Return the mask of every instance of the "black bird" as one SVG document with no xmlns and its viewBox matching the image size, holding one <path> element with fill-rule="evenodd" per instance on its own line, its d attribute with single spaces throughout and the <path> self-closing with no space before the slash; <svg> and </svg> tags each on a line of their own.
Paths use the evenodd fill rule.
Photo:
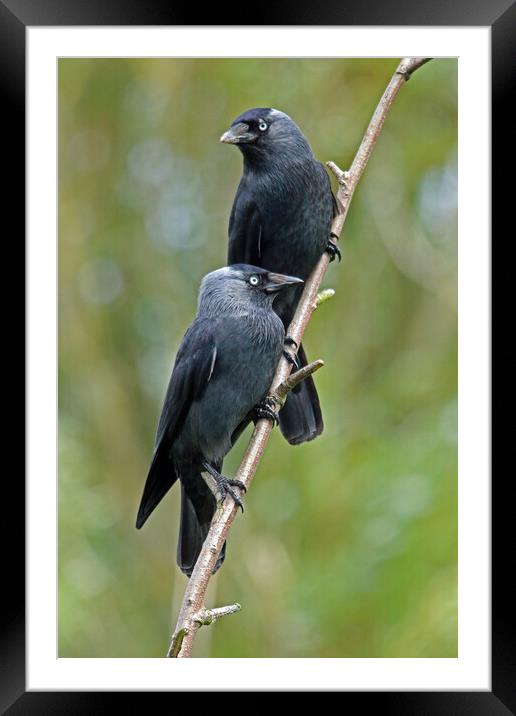
<svg viewBox="0 0 516 716">
<path fill-rule="evenodd" d="M 221 138 L 222 142 L 237 145 L 244 157 L 243 175 L 237 191 L 229 221 L 228 263 L 244 262 L 281 272 L 291 272 L 306 280 L 324 251 L 330 252 L 332 260 L 341 253 L 331 238 L 331 222 L 337 211 L 337 204 L 332 192 L 329 177 L 322 164 L 314 158 L 311 148 L 298 126 L 287 114 L 271 108 L 256 108 L 248 111 L 236 118 L 229 129 Z M 311 376 L 300 383 L 289 396 L 279 415 L 280 427 L 284 435 L 292 445 L 313 439 L 323 431 L 323 422 L 317 393 L 313 380 Z M 283 293 L 274 306 L 286 329 L 292 319 L 303 288 L 296 286 Z M 306 355 L 301 344 L 296 354 L 300 365 L 307 365 Z M 287 342 L 297 347 L 287 335 Z"/>
<path fill-rule="evenodd" d="M 177 479 L 181 481 L 181 519 L 177 553 L 178 565 L 183 572 L 190 576 L 210 526 L 216 507 L 215 491 L 222 500 L 229 493 L 241 508 L 241 500 L 233 487 L 244 488 L 241 482 L 224 477 L 221 473 L 223 459 L 246 425 L 253 419 L 264 417 L 275 421 L 277 417 L 266 397 L 283 348 L 285 335 L 282 322 L 271 307 L 277 293 L 288 286 L 302 283 L 301 279 L 268 271 L 258 267 L 239 264 L 220 269 L 205 276 L 201 284 L 197 316 L 185 334 L 177 354 L 159 422 L 152 461 L 137 516 L 136 527 L 140 529 L 151 513 Z M 220 567 L 225 555 L 225 545 L 214 568 Z"/>
</svg>

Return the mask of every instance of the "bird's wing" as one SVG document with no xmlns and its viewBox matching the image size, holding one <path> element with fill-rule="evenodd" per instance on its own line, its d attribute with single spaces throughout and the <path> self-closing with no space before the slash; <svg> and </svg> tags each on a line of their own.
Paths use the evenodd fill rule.
<svg viewBox="0 0 516 716">
<path fill-rule="evenodd" d="M 259 209 L 246 183 L 244 177 L 239 185 L 230 216 L 229 227 L 228 264 L 243 263 L 254 265 L 261 265 L 261 255 L 262 224 Z"/>
<path fill-rule="evenodd" d="M 156 438 L 156 449 L 165 437 L 168 443 L 172 442 L 176 435 L 178 429 L 184 421 L 192 402 L 201 397 L 213 373 L 217 357 L 217 349 L 214 333 L 214 321 L 205 319 L 197 319 L 187 331 L 179 348 L 165 398 L 158 426 Z"/>
<path fill-rule="evenodd" d="M 200 398 L 212 376 L 216 365 L 217 351 L 214 335 L 214 322 L 198 318 L 187 331 L 177 354 L 158 426 L 153 456 L 143 493 L 137 517 L 136 526 L 140 528 L 177 479 L 177 475 L 170 454 L 174 440 L 187 415 L 193 401 Z"/>
</svg>

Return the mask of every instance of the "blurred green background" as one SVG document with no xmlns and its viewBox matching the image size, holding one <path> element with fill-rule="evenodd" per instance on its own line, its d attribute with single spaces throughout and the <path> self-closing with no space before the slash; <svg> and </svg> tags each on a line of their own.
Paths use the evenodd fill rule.
<svg viewBox="0 0 516 716">
<path fill-rule="evenodd" d="M 163 398 L 177 346 L 194 315 L 200 277 L 225 263 L 228 216 L 243 164 L 238 151 L 217 141 L 236 115 L 253 106 L 273 106 L 289 113 L 303 129 L 319 159 L 348 168 L 378 100 L 396 66 L 397 59 L 61 59 L 59 69 L 59 657 L 163 657 L 187 580 L 175 566 L 179 489 L 172 490 L 140 533 L 133 527 Z M 336 297 L 316 311 L 304 341 L 310 358 L 323 358 L 327 366 L 316 375 L 327 429 L 318 440 L 291 448 L 275 429 L 246 502 L 246 514 L 238 516 L 229 538 L 227 560 L 210 585 L 208 607 L 240 601 L 243 611 L 199 632 L 194 655 L 217 657 L 453 657 L 457 655 L 457 61 L 435 60 L 418 71 L 397 98 L 353 202 L 341 242 L 344 262 L 330 266 L 324 286 L 336 288 Z M 247 433 L 225 462 L 225 474 L 234 474 L 247 441 Z"/>
</svg>

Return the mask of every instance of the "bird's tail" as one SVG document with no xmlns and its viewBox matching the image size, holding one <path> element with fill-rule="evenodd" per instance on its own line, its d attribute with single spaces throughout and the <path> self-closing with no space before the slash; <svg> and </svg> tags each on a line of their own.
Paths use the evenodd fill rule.
<svg viewBox="0 0 516 716">
<path fill-rule="evenodd" d="M 200 473 L 193 475 L 181 475 L 181 516 L 177 552 L 177 563 L 182 572 L 190 577 L 209 530 L 213 516 L 217 508 L 215 497 L 205 482 Z M 225 542 L 212 572 L 217 571 L 224 560 L 226 547 Z"/>
<path fill-rule="evenodd" d="M 298 384 L 290 393 L 284 405 L 279 414 L 279 421 L 281 432 L 290 444 L 296 445 L 313 439 L 322 433 L 324 425 L 317 391 L 313 380 L 310 376 Z M 297 354 L 300 367 L 307 365 L 308 361 L 302 345 L 300 345 Z"/>
</svg>

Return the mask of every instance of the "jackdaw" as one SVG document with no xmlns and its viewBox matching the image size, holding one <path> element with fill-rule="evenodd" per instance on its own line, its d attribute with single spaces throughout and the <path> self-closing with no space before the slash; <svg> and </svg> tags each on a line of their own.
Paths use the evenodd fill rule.
<svg viewBox="0 0 516 716">
<path fill-rule="evenodd" d="M 137 517 L 136 527 L 140 529 L 151 513 L 177 479 L 181 481 L 181 514 L 177 561 L 181 570 L 190 577 L 208 531 L 216 508 L 215 492 L 221 500 L 228 494 L 242 507 L 241 499 L 232 487 L 244 488 L 241 482 L 224 477 L 221 473 L 223 459 L 247 424 L 253 419 L 264 418 L 276 421 L 277 416 L 266 396 L 283 349 L 285 335 L 282 322 L 272 308 L 273 301 L 283 288 L 303 282 L 298 278 L 271 272 L 259 267 L 237 264 L 217 270 L 204 277 L 200 289 L 197 316 L 187 331 L 178 350 L 158 426 L 153 456 Z M 225 555 L 225 544 L 216 564 L 215 571 L 221 565 Z"/>
<path fill-rule="evenodd" d="M 331 238 L 331 222 L 337 211 L 337 204 L 331 189 L 329 177 L 322 164 L 314 158 L 310 145 L 295 122 L 283 112 L 269 108 L 258 108 L 247 111 L 235 119 L 230 128 L 221 138 L 222 142 L 237 145 L 243 155 L 243 173 L 230 215 L 229 232 L 228 263 L 243 262 L 265 267 L 278 272 L 291 272 L 306 280 L 324 251 L 329 251 L 332 260 L 341 253 Z M 303 381 L 290 394 L 279 415 L 280 427 L 284 435 L 292 445 L 313 439 L 323 431 L 323 422 L 317 393 L 313 380 L 311 377 Z M 283 293 L 274 306 L 286 329 L 292 319 L 302 292 L 302 287 L 296 286 Z M 308 360 L 301 344 L 296 355 L 300 365 L 306 365 Z M 298 346 L 287 336 L 287 344 Z M 284 356 L 294 362 L 286 351 Z"/>
</svg>

